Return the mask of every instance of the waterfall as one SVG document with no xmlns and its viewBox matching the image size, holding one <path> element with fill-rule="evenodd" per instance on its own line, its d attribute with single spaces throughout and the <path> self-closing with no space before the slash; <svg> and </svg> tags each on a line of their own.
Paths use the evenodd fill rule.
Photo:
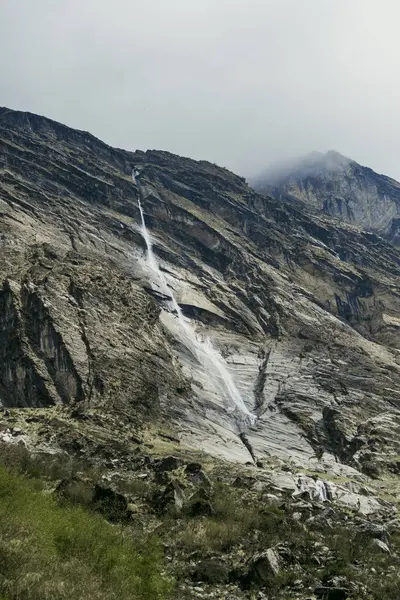
<svg viewBox="0 0 400 600">
<path fill-rule="evenodd" d="M 328 500 L 327 490 L 326 489 L 325 484 L 322 480 L 317 480 L 315 483 L 316 490 L 318 495 L 321 502 L 324 502 Z"/>
<path fill-rule="evenodd" d="M 140 195 L 140 186 L 137 180 L 138 172 L 134 171 L 132 177 L 139 190 L 138 203 L 141 219 L 141 232 L 146 243 L 148 265 L 155 277 L 159 282 L 162 293 L 169 298 L 173 309 L 177 317 L 182 336 L 182 342 L 195 358 L 211 376 L 218 387 L 227 403 L 229 412 L 239 412 L 240 419 L 244 425 L 255 424 L 257 417 L 248 410 L 235 384 L 227 365 L 220 354 L 213 346 L 210 339 L 206 337 L 202 339 L 198 338 L 195 331 L 185 318 L 172 289 L 169 285 L 164 274 L 160 269 L 153 251 L 151 236 L 146 226 Z"/>
</svg>

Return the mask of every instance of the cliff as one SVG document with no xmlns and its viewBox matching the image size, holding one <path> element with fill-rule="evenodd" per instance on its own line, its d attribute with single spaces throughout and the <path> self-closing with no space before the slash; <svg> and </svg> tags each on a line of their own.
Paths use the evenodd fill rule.
<svg viewBox="0 0 400 600">
<path fill-rule="evenodd" d="M 400 352 L 398 346 L 400 322 L 400 251 L 376 234 L 309 208 L 304 202 L 286 202 L 254 192 L 241 177 L 205 161 L 199 162 L 157 150 L 129 152 L 112 148 L 91 135 L 32 114 L 0 108 L 0 397 L 3 407 L 1 436 L 5 441 L 22 442 L 32 453 L 67 453 L 102 465 L 113 473 L 116 467 L 131 473 L 140 462 L 141 477 L 150 477 L 146 467 L 173 453 L 168 470 L 178 469 L 190 458 L 191 463 L 212 464 L 218 478 L 250 477 L 249 485 L 278 494 L 309 494 L 325 502 L 328 487 L 331 501 L 378 520 L 396 520 L 400 446 Z M 228 396 L 213 373 L 202 364 L 185 341 L 176 313 L 146 256 L 138 202 L 139 193 L 158 266 L 178 302 L 186 322 L 205 349 L 209 343 L 224 362 L 247 409 L 258 417 L 253 426 L 244 420 L 240 408 L 233 410 Z M 156 467 L 154 478 L 180 504 L 185 492 L 159 474 Z M 318 209 L 320 196 L 307 185 L 295 189 L 306 189 Z M 140 186 L 133 184 L 132 168 L 139 170 Z M 382 227 L 390 228 L 391 220 L 381 218 Z M 343 168 L 358 173 L 352 163 Z"/>
<path fill-rule="evenodd" d="M 279 164 L 268 169 L 253 181 L 255 189 L 262 193 L 267 193 L 282 200 L 292 202 L 300 201 L 310 207 L 371 232 L 375 232 L 398 245 L 399 241 L 400 205 L 400 183 L 386 176 L 379 174 L 336 152 L 332 151 L 323 154 L 315 152 L 300 159 Z"/>
</svg>

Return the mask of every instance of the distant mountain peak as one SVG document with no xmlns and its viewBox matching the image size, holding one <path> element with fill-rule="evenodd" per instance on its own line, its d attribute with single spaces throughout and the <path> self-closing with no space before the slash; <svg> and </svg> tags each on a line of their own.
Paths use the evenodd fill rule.
<svg viewBox="0 0 400 600">
<path fill-rule="evenodd" d="M 313 151 L 308 154 L 298 157 L 284 160 L 271 164 L 256 180 L 256 185 L 266 183 L 273 185 L 289 177 L 308 176 L 323 171 L 331 171 L 339 170 L 347 166 L 354 161 L 334 150 L 331 150 L 325 153 Z"/>
<path fill-rule="evenodd" d="M 400 243 L 400 184 L 391 178 L 381 175 L 334 150 L 323 153 L 314 151 L 304 156 L 269 166 L 252 184 L 256 191 L 270 195 L 280 200 L 292 203 L 300 202 L 320 211 L 369 231 L 373 231 L 398 244 Z"/>
</svg>

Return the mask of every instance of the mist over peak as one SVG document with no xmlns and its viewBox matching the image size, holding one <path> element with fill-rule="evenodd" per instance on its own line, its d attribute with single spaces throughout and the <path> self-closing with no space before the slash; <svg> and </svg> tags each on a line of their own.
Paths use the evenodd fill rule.
<svg viewBox="0 0 400 600">
<path fill-rule="evenodd" d="M 45 0 L 12 2 L 5 0 L 0 7 L 0 27 L 1 103 L 18 109 L 42 114 L 77 129 L 89 131 L 110 145 L 131 150 L 153 148 L 218 163 L 243 176 L 254 177 L 270 162 L 293 155 L 298 157 L 312 148 L 327 150 L 333 147 L 377 170 L 399 178 L 400 123 L 397 118 L 400 90 L 396 77 L 398 50 L 397 24 L 400 8 L 392 6 L 388 12 L 371 0 L 313 2 L 293 0 L 246 3 L 242 0 L 209 0 L 139 3 L 116 0 L 112 5 L 102 0 L 87 0 L 83 9 L 77 0 L 66 3 Z M 384 39 L 377 41 L 377 31 L 385 31 Z"/>
<path fill-rule="evenodd" d="M 336 151 L 332 150 L 325 153 L 313 152 L 301 157 L 271 165 L 250 182 L 256 191 L 269 195 L 284 202 L 305 204 L 309 207 L 369 231 L 373 231 L 399 245 L 400 235 L 400 184 L 393 179 L 377 173 L 370 168 L 362 165 Z"/>
<path fill-rule="evenodd" d="M 261 184 L 277 185 L 283 180 L 290 178 L 307 177 L 315 175 L 319 173 L 330 173 L 345 170 L 351 163 L 355 163 L 351 159 L 334 150 L 331 150 L 325 153 L 314 151 L 302 156 L 272 163 L 256 177 L 250 179 L 251 184 L 257 187 Z"/>
</svg>

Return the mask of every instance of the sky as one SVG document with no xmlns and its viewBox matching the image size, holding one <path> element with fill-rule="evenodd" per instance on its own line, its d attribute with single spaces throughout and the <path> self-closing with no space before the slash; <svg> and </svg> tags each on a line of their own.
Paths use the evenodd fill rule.
<svg viewBox="0 0 400 600">
<path fill-rule="evenodd" d="M 334 149 L 379 172 L 400 179 L 400 38 L 398 31 L 400 3 L 395 0 L 195 0 L 0 0 L 0 105 L 42 114 L 73 127 L 89 131 L 111 145 L 131 150 L 156 148 L 199 159 L 206 159 L 249 177 L 261 171 L 270 163 L 311 152 Z"/>
</svg>

